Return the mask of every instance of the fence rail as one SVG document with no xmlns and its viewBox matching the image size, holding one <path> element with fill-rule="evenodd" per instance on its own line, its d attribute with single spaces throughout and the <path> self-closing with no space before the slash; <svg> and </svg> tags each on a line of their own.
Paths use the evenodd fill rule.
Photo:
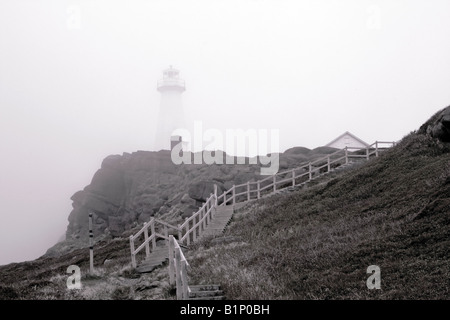
<svg viewBox="0 0 450 320">
<path fill-rule="evenodd" d="M 189 269 L 189 265 L 183 253 L 179 244 L 175 238 L 171 234 L 169 237 L 169 282 L 171 285 L 176 284 L 176 290 L 177 300 L 185 300 L 189 299 L 189 294 L 191 291 L 188 284 L 188 279 L 187 272 Z"/>
<path fill-rule="evenodd" d="M 186 219 L 183 224 L 176 226 L 170 224 L 157 218 L 153 218 L 148 222 L 134 235 L 130 235 L 130 244 L 132 265 L 135 269 L 137 266 L 137 256 L 141 250 L 145 249 L 145 258 L 149 257 L 152 251 L 156 249 L 156 243 L 157 239 L 164 239 L 168 242 L 173 234 L 176 234 L 179 242 L 189 244 L 196 241 L 203 233 L 207 226 L 213 218 L 216 210 L 216 195 L 212 193 L 202 207 L 190 217 Z M 136 244 L 140 239 L 142 242 L 136 249 Z"/>
<path fill-rule="evenodd" d="M 216 185 L 214 191 L 201 207 L 181 224 L 175 226 L 159 219 L 153 218 L 147 223 L 134 235 L 130 235 L 130 242 L 132 266 L 136 269 L 137 263 L 136 258 L 139 252 L 145 248 L 145 255 L 147 259 L 150 254 L 156 247 L 156 239 L 161 238 L 170 242 L 171 237 L 175 234 L 178 240 L 177 243 L 184 243 L 189 244 L 196 241 L 202 234 L 210 222 L 214 217 L 218 206 L 223 206 L 256 199 L 260 199 L 263 195 L 272 193 L 284 188 L 304 183 L 309 181 L 323 174 L 330 172 L 335 168 L 342 165 L 347 164 L 353 159 L 364 159 L 368 160 L 373 156 L 378 157 L 381 152 L 396 145 L 396 142 L 377 141 L 365 148 L 353 148 L 347 147 L 313 161 L 307 162 L 295 168 L 280 172 L 257 181 L 251 181 L 238 185 L 234 185 L 219 196 Z M 135 249 L 135 243 L 140 240 L 143 242 Z"/>
<path fill-rule="evenodd" d="M 223 206 L 253 199 L 260 199 L 263 194 L 271 193 L 283 188 L 290 186 L 294 186 L 311 180 L 319 175 L 332 171 L 334 168 L 344 164 L 348 164 L 353 159 L 369 159 L 373 156 L 378 157 L 379 153 L 395 145 L 395 142 L 377 141 L 365 148 L 356 148 L 348 147 L 336 151 L 328 155 L 312 161 L 304 163 L 298 167 L 281 172 L 257 181 L 252 181 L 238 185 L 234 185 L 217 197 L 218 205 Z"/>
</svg>

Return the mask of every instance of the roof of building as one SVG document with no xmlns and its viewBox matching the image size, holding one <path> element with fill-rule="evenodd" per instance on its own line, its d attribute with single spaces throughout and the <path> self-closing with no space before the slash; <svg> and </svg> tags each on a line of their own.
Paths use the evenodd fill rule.
<svg viewBox="0 0 450 320">
<path fill-rule="evenodd" d="M 350 136 L 359 142 L 366 146 L 369 146 L 369 144 L 357 137 L 348 131 L 345 132 L 324 146 L 329 146 L 331 145 L 340 139 L 347 135 Z"/>
</svg>

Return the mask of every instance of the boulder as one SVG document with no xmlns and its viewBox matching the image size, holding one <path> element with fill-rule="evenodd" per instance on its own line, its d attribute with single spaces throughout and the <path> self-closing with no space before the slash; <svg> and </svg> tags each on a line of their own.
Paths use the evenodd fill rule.
<svg viewBox="0 0 450 320">
<path fill-rule="evenodd" d="M 191 185 L 188 192 L 189 196 L 193 199 L 200 202 L 205 202 L 208 197 L 209 197 L 211 193 L 214 193 L 214 186 L 215 182 L 211 181 L 201 181 Z"/>
<path fill-rule="evenodd" d="M 450 142 L 450 105 L 437 114 L 428 126 L 426 130 L 431 137 L 436 138 L 443 142 Z"/>
</svg>

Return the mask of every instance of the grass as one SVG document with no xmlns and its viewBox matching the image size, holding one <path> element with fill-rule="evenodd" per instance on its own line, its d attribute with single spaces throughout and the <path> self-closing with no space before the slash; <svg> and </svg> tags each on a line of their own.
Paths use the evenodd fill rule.
<svg viewBox="0 0 450 320">
<path fill-rule="evenodd" d="M 192 270 L 189 275 L 191 284 L 221 284 L 227 299 L 448 299 L 450 271 L 450 160 L 449 147 L 418 132 L 409 134 L 395 147 L 355 169 L 331 175 L 293 193 L 273 196 L 249 204 L 236 213 L 225 233 L 228 241 L 220 242 L 207 238 L 192 245 L 186 255 Z M 130 267 L 129 240 L 125 236 L 111 241 L 101 241 L 95 245 L 95 273 L 89 274 L 89 250 L 78 249 L 59 257 L 42 257 L 33 261 L 0 266 L 0 299 L 87 299 L 91 300 L 154 299 L 174 299 L 174 289 L 168 283 L 167 268 L 160 268 L 149 274 L 139 274 Z M 81 268 L 82 290 L 67 290 L 67 267 L 74 264 Z M 381 290 L 369 290 L 366 285 L 367 269 L 371 264 L 381 267 Z"/>
<path fill-rule="evenodd" d="M 167 281 L 168 277 L 167 268 L 161 268 L 150 274 L 139 274 L 131 266 L 131 260 L 129 256 L 129 242 L 125 239 L 117 239 L 107 242 L 101 242 L 95 245 L 94 254 L 94 273 L 89 272 L 89 249 L 79 249 L 58 258 L 46 258 L 42 257 L 37 260 L 19 263 L 15 263 L 0 267 L 0 299 L 29 300 L 137 300 L 146 299 L 159 300 L 174 299 L 172 288 Z M 67 273 L 67 268 L 71 265 L 77 265 L 81 272 L 81 289 L 68 289 L 67 280 L 72 274 Z"/>
<path fill-rule="evenodd" d="M 449 299 L 450 255 L 449 251 L 450 243 L 450 159 L 447 147 L 421 134 L 411 133 L 396 147 L 359 168 L 341 175 L 328 182 L 284 196 L 274 196 L 261 201 L 235 216 L 225 235 L 237 237 L 241 242 L 212 246 L 208 240 L 197 244 L 187 257 L 195 273 L 190 276 L 193 283 L 221 283 L 228 299 Z M 382 290 L 369 290 L 365 283 L 369 276 L 366 271 L 369 265 L 377 265 L 381 268 Z"/>
</svg>

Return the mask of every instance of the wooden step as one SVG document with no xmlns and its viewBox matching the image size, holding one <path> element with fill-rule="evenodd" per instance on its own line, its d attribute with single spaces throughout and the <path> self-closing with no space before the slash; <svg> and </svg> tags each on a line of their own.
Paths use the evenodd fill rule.
<svg viewBox="0 0 450 320">
<path fill-rule="evenodd" d="M 191 291 L 189 294 L 189 300 L 223 300 L 226 298 L 223 294 L 223 289 L 222 291 L 220 285 L 216 284 L 210 284 L 208 285 L 193 285 L 189 287 Z"/>
<path fill-rule="evenodd" d="M 190 292 L 189 297 L 190 298 L 203 298 L 208 297 L 223 296 L 223 292 L 222 290 L 218 290 L 210 291 L 203 290 L 199 291 L 194 291 Z"/>
<path fill-rule="evenodd" d="M 221 235 L 226 227 L 229 223 L 233 215 L 234 211 L 233 206 L 221 206 L 217 208 L 216 212 L 213 218 L 209 224 L 203 232 L 201 237 L 210 236 L 214 236 Z"/>
<path fill-rule="evenodd" d="M 147 273 L 151 272 L 158 267 L 160 266 L 158 265 L 139 265 L 136 269 L 137 272 L 142 273 Z"/>
<path fill-rule="evenodd" d="M 189 286 L 190 290 L 193 291 L 209 291 L 220 290 L 220 285 L 214 284 L 210 284 L 212 285 L 193 285 Z"/>
<path fill-rule="evenodd" d="M 160 258 L 156 257 L 150 257 L 149 259 L 145 260 L 140 263 L 140 266 L 153 265 L 162 265 L 167 259 L 168 261 L 168 257 L 164 257 Z"/>
<path fill-rule="evenodd" d="M 210 297 L 203 297 L 189 298 L 189 300 L 224 300 L 226 299 L 225 296 L 212 296 Z"/>
<path fill-rule="evenodd" d="M 137 266 L 136 271 L 142 273 L 148 273 L 161 266 L 167 261 L 168 261 L 169 252 L 168 246 L 164 243 L 162 244 L 158 244 L 158 246 L 153 250 L 151 250 L 150 255 L 148 258 L 143 261 Z"/>
</svg>

